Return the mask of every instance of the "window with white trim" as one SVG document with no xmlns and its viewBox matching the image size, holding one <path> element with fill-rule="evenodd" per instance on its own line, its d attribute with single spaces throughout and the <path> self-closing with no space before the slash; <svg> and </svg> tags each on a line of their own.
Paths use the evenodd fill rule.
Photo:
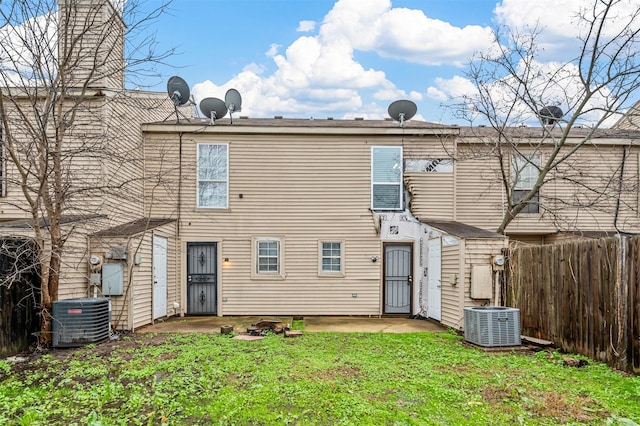
<svg viewBox="0 0 640 426">
<path fill-rule="evenodd" d="M 254 237 L 252 240 L 253 247 L 252 254 L 253 259 L 252 264 L 252 278 L 259 279 L 283 279 L 285 275 L 284 270 L 284 239 L 275 237 Z"/>
<path fill-rule="evenodd" d="M 228 144 L 203 144 L 197 144 L 197 206 L 207 208 L 228 208 Z"/>
<path fill-rule="evenodd" d="M 526 196 L 534 187 L 538 179 L 540 172 L 540 154 L 527 154 L 529 155 L 516 154 L 512 155 L 512 177 L 513 181 L 512 192 L 512 200 L 515 205 Z M 537 192 L 526 205 L 520 213 L 539 213 L 539 192 Z"/>
<path fill-rule="evenodd" d="M 371 148 L 371 206 L 372 210 L 401 210 L 403 197 L 402 190 L 402 147 L 390 146 L 376 146 Z"/>
<path fill-rule="evenodd" d="M 263 240 L 257 242 L 258 246 L 257 248 L 258 254 L 258 273 L 279 273 L 279 242 L 276 240 Z"/>
<path fill-rule="evenodd" d="M 333 276 L 340 275 L 344 275 L 344 241 L 319 241 L 318 249 L 319 251 L 319 275 L 328 275 Z"/>
</svg>

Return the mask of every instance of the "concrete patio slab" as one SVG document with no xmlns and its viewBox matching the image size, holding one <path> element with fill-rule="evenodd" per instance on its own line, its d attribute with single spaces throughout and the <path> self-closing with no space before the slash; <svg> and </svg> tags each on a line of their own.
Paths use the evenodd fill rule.
<svg viewBox="0 0 640 426">
<path fill-rule="evenodd" d="M 329 316 L 328 316 L 304 316 L 304 332 L 366 332 L 379 333 L 435 332 L 446 332 L 447 328 L 439 323 L 431 320 L 394 317 Z M 229 316 L 225 317 L 209 316 L 188 316 L 186 317 L 171 317 L 164 321 L 158 321 L 154 324 L 143 327 L 135 331 L 140 333 L 151 332 L 159 333 L 172 332 L 185 332 L 220 333 L 221 327 L 231 325 L 235 333 L 245 333 L 248 327 L 262 320 L 273 320 L 280 321 L 284 325 L 293 323 L 293 316 Z"/>
</svg>

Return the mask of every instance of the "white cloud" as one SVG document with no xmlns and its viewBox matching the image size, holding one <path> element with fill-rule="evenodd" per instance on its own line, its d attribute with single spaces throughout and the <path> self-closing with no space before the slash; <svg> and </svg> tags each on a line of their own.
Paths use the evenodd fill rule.
<svg viewBox="0 0 640 426">
<path fill-rule="evenodd" d="M 442 102 L 443 102 L 449 99 L 448 98 L 447 94 L 443 91 L 434 87 L 429 87 L 427 90 L 426 94 L 429 99 L 431 99 Z"/>
<path fill-rule="evenodd" d="M 3 69 L 2 76 L 6 81 L 1 82 L 2 86 L 41 84 L 43 80 L 50 81 L 57 74 L 57 15 L 53 13 L 48 13 L 43 15 L 30 18 L 16 25 L 7 24 L 0 28 L 0 65 Z"/>
<path fill-rule="evenodd" d="M 605 2 L 586 2 L 582 0 L 503 0 L 494 10 L 497 22 L 513 29 L 524 30 L 531 28 L 540 27 L 544 30 L 540 35 L 539 42 L 544 54 L 548 57 L 565 58 L 567 50 L 579 47 L 580 42 L 578 38 L 584 36 L 588 30 L 584 20 L 578 17 L 582 14 L 588 17 L 593 15 L 593 5 L 596 4 L 596 12 L 601 13 Z M 606 39 L 619 34 L 623 27 L 631 22 L 637 13 L 639 7 L 638 0 L 622 0 L 614 3 L 608 13 L 605 27 L 601 35 Z M 636 22 L 630 25 L 638 30 L 640 23 Z"/>
<path fill-rule="evenodd" d="M 365 8 L 362 0 L 338 0 L 319 25 L 317 35 L 308 34 L 299 37 L 286 47 L 273 43 L 266 53 L 276 68 L 270 75 L 265 73 L 266 67 L 258 64 L 248 64 L 243 71 L 221 86 L 212 83 L 194 86 L 194 94 L 221 97 L 228 88 L 235 87 L 243 94 L 243 114 L 254 116 L 270 116 L 277 114 L 305 117 L 322 114 L 326 112 L 339 118 L 357 117 L 382 118 L 390 101 L 407 98 L 416 102 L 429 101 L 443 102 L 475 93 L 475 87 L 468 79 L 458 76 L 437 79 L 424 91 L 410 90 L 395 85 L 383 70 L 365 66 L 357 60 L 358 52 L 369 52 L 381 57 L 422 66 L 445 65 L 462 66 L 478 51 L 488 52 L 492 44 L 493 35 L 490 28 L 473 25 L 458 27 L 428 16 L 421 10 L 392 7 L 391 0 L 367 0 Z M 504 0 L 494 8 L 496 22 L 518 30 L 544 21 L 546 29 L 541 39 L 544 56 L 537 65 L 542 79 L 549 72 L 560 69 L 559 63 L 550 61 L 561 52 L 566 61 L 567 50 L 575 41 L 579 28 L 571 23 L 577 7 L 583 7 L 583 0 Z M 567 75 L 562 87 L 546 88 L 547 92 L 539 94 L 551 102 L 560 104 L 559 97 L 567 93 L 572 98 L 578 90 L 574 80 Z M 316 30 L 316 21 L 299 21 L 296 31 L 308 33 Z M 617 13 L 622 20 L 624 12 L 638 0 L 622 0 L 623 7 Z M 404 79 L 403 83 L 408 85 L 421 83 Z"/>
<path fill-rule="evenodd" d="M 298 32 L 310 32 L 316 29 L 316 23 L 315 21 L 307 20 L 303 20 L 301 21 L 300 21 L 298 26 L 296 30 Z"/>
<path fill-rule="evenodd" d="M 420 101 L 426 96 L 416 89 L 408 93 L 391 82 L 383 70 L 363 66 L 356 58 L 358 52 L 374 52 L 388 60 L 397 60 L 419 64 L 462 64 L 478 49 L 486 47 L 490 39 L 490 29 L 476 26 L 458 28 L 439 20 L 429 18 L 420 10 L 393 8 L 390 0 L 367 0 L 364 8 L 362 0 L 338 0 L 319 25 L 317 35 L 310 34 L 299 37 L 286 48 L 273 43 L 266 53 L 276 67 L 273 73 L 265 76 L 263 68 L 252 65 L 220 87 L 219 91 L 232 86 L 244 87 L 243 114 L 255 116 L 281 114 L 300 116 L 318 115 L 326 111 L 345 116 L 369 116 L 384 117 L 389 101 L 404 98 Z M 315 21 L 300 21 L 296 31 L 308 33 L 316 29 Z M 370 93 L 374 102 L 364 102 L 362 96 Z M 194 88 L 195 93 L 205 92 L 205 86 Z M 385 101 L 381 106 L 377 101 Z"/>
<path fill-rule="evenodd" d="M 281 45 L 273 43 L 274 44 L 271 44 L 269 49 L 265 53 L 266 56 L 271 58 L 275 57 L 278 53 L 280 48 L 281 48 Z"/>
<path fill-rule="evenodd" d="M 390 0 L 373 0 L 367 3 L 367 7 L 363 9 L 361 0 L 339 0 L 326 17 L 320 31 L 321 36 L 327 41 L 338 40 L 347 40 L 356 50 L 373 51 L 384 57 L 403 60 L 409 62 L 430 65 L 453 64 L 461 67 L 476 51 L 486 49 L 491 43 L 492 33 L 490 28 L 477 26 L 456 27 L 441 20 L 429 18 L 420 10 L 401 8 L 391 8 Z"/>
<path fill-rule="evenodd" d="M 549 105 L 559 106 L 566 115 L 571 115 L 579 102 L 584 98 L 584 87 L 578 77 L 578 71 L 575 65 L 555 62 L 543 63 L 534 61 L 528 74 L 533 76 L 527 83 L 529 94 L 535 101 L 538 106 Z M 507 118 L 501 111 L 508 111 L 511 118 L 510 125 L 525 123 L 535 125 L 540 123 L 528 104 L 520 101 L 513 103 L 513 94 L 511 88 L 517 85 L 513 78 L 505 78 L 505 84 L 487 82 L 485 88 L 490 94 L 492 102 L 496 109 L 495 114 L 501 119 Z M 428 96 L 441 101 L 446 101 L 450 100 L 459 101 L 463 98 L 476 98 L 478 94 L 477 89 L 471 81 L 465 78 L 457 76 L 450 79 L 435 79 L 436 87 L 431 87 L 427 90 Z M 602 92 L 593 96 L 584 110 L 590 112 L 582 113 L 576 124 L 588 126 L 592 125 L 598 121 L 602 115 L 599 109 L 606 105 L 609 92 Z"/>
</svg>

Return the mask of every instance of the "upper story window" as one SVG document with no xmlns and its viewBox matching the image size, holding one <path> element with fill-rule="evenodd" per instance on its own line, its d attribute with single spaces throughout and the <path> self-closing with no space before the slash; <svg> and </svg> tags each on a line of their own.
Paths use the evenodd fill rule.
<svg viewBox="0 0 640 426">
<path fill-rule="evenodd" d="M 372 148 L 371 155 L 371 208 L 374 210 L 402 210 L 402 147 L 388 146 L 377 146 Z"/>
<path fill-rule="evenodd" d="M 526 155 L 516 154 L 512 156 L 512 177 L 513 181 L 512 194 L 512 199 L 515 205 L 533 189 L 538 179 L 540 172 L 540 154 L 532 154 Z M 529 201 L 521 212 L 524 213 L 539 213 L 539 192 L 536 192 L 533 198 Z"/>
<path fill-rule="evenodd" d="M 209 208 L 228 208 L 228 144 L 197 144 L 197 206 Z"/>
</svg>

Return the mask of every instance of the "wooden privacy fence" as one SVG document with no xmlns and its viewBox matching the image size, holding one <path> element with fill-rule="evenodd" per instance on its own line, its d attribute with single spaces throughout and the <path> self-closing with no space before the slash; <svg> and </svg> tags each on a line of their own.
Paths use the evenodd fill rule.
<svg viewBox="0 0 640 426">
<path fill-rule="evenodd" d="M 505 280 L 505 305 L 521 309 L 521 334 L 552 341 L 560 348 L 569 352 L 582 354 L 622 370 L 636 373 L 640 373 L 640 237 L 628 237 L 624 236 L 540 246 L 522 246 L 509 249 Z"/>
<path fill-rule="evenodd" d="M 40 282 L 37 272 L 35 250 L 32 241 L 16 239 L 0 239 L 0 358 L 15 354 L 28 348 L 35 340 L 34 333 L 39 330 L 39 318 L 36 314 L 40 299 Z"/>
</svg>

